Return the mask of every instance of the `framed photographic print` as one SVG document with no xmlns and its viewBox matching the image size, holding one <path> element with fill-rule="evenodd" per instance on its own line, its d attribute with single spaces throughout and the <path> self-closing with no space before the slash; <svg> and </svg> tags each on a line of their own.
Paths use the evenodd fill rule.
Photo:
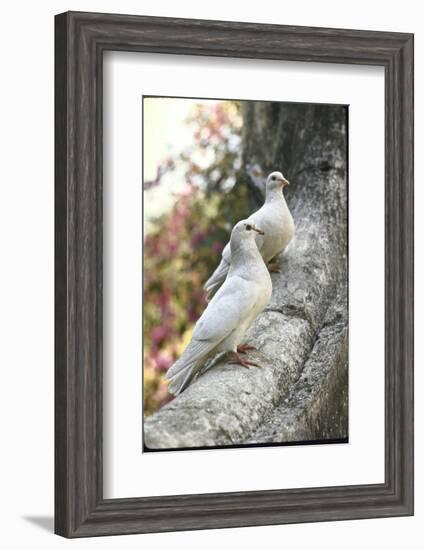
<svg viewBox="0 0 424 550">
<path fill-rule="evenodd" d="M 71 12 L 56 16 L 56 120 L 55 209 L 56 250 L 55 431 L 55 531 L 62 536 L 75 537 L 411 515 L 413 511 L 413 36 L 408 34 Z"/>
</svg>

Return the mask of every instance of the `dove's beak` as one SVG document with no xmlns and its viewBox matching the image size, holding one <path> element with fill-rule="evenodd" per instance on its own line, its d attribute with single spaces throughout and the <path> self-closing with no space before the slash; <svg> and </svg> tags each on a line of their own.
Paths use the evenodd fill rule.
<svg viewBox="0 0 424 550">
<path fill-rule="evenodd" d="M 253 227 L 253 230 L 257 232 L 258 234 L 263 235 L 265 234 L 262 230 L 256 227 Z"/>
<path fill-rule="evenodd" d="M 283 188 L 290 184 L 290 182 L 288 180 L 284 179 L 282 181 Z"/>
</svg>

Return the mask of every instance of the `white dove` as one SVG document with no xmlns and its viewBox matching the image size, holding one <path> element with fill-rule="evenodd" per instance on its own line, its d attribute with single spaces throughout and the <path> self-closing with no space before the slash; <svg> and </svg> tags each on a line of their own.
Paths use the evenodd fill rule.
<svg viewBox="0 0 424 550">
<path fill-rule="evenodd" d="M 166 377 L 170 382 L 168 390 L 174 395 L 181 393 L 191 382 L 193 378 L 209 357 L 220 352 L 232 352 L 233 359 L 231 363 L 245 366 L 260 366 L 239 356 L 253 347 L 239 345 L 247 329 L 268 304 L 271 298 L 272 286 L 269 272 L 258 250 L 255 240 L 255 234 L 263 235 L 263 231 L 247 220 L 242 220 L 235 225 L 232 231 L 230 242 L 232 261 L 226 280 L 209 304 L 195 325 L 191 341 L 180 357 L 168 371 Z"/>
<path fill-rule="evenodd" d="M 265 201 L 262 207 L 250 216 L 247 220 L 264 230 L 265 236 L 256 235 L 256 243 L 265 263 L 269 262 L 279 254 L 284 251 L 294 234 L 294 222 L 283 194 L 283 188 L 289 184 L 281 172 L 276 171 L 271 173 L 268 177 L 266 182 Z M 230 247 L 228 243 L 223 250 L 221 262 L 212 275 L 207 281 L 204 286 L 209 300 L 213 296 L 225 279 L 229 271 L 232 260 L 232 256 Z M 279 271 L 275 267 L 271 266 L 270 271 Z"/>
</svg>

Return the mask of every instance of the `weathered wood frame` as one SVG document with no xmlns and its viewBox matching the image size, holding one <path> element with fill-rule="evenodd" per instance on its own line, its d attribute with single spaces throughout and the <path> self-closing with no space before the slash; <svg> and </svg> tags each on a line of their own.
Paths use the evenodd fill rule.
<svg viewBox="0 0 424 550">
<path fill-rule="evenodd" d="M 226 22 L 69 12 L 56 16 L 55 27 L 55 247 L 56 321 L 55 344 L 55 532 L 66 537 L 74 537 L 246 526 L 409 515 L 413 515 L 413 34 L 315 28 Z M 102 58 L 104 50 L 113 50 L 356 64 L 385 66 L 385 460 L 385 482 L 381 484 L 281 490 L 122 499 L 103 499 L 102 472 Z"/>
</svg>

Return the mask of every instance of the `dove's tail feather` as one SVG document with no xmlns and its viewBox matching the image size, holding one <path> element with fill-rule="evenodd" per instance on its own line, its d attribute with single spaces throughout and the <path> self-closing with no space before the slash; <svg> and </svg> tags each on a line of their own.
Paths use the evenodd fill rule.
<svg viewBox="0 0 424 550">
<path fill-rule="evenodd" d="M 170 382 L 168 388 L 169 392 L 175 396 L 179 395 L 183 391 L 189 386 L 193 378 L 200 368 L 205 362 L 211 350 L 211 344 L 206 341 L 200 341 L 192 340 L 178 360 L 171 366 L 166 375 L 166 379 Z"/>
<path fill-rule="evenodd" d="M 220 263 L 210 278 L 206 282 L 204 285 L 204 289 L 206 290 L 207 294 L 207 300 L 209 301 L 214 295 L 220 287 L 225 280 L 227 275 L 230 268 L 230 264 L 223 257 Z"/>
</svg>

